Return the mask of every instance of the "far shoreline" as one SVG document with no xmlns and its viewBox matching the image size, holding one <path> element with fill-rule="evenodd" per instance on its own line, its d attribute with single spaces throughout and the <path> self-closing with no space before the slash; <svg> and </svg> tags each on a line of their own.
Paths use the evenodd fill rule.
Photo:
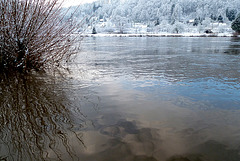
<svg viewBox="0 0 240 161">
<path fill-rule="evenodd" d="M 106 34 L 101 33 L 97 34 L 81 34 L 82 37 L 239 37 L 231 33 L 222 33 L 214 34 L 216 33 L 211 34 L 201 33 L 203 34 L 193 33 L 189 33 L 177 34 L 165 33 L 153 34 L 149 33 L 137 34 Z"/>
</svg>

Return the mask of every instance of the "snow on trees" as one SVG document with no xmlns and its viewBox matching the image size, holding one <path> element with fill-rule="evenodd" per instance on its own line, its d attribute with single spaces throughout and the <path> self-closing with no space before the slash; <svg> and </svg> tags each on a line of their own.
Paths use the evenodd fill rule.
<svg viewBox="0 0 240 161">
<path fill-rule="evenodd" d="M 116 0 L 110 1 L 103 1 L 99 2 L 100 8 L 94 13 L 98 17 L 101 15 L 107 21 L 113 24 L 113 28 L 116 30 L 120 30 L 124 29 L 128 26 L 132 26 L 134 29 L 135 23 L 149 26 L 148 27 L 151 32 L 155 29 L 158 31 L 171 31 L 171 29 L 162 29 L 163 26 L 169 26 L 164 24 L 166 21 L 172 26 L 178 22 L 184 23 L 182 24 L 189 29 L 184 29 L 190 32 L 191 27 L 197 29 L 201 25 L 205 31 L 205 26 L 216 26 L 214 25 L 210 25 L 214 23 L 226 23 L 227 30 L 230 31 L 231 29 L 229 21 L 233 21 L 236 17 L 236 13 L 240 11 L 240 0 L 180 0 L 182 1 L 176 0 L 126 0 L 122 1 Z M 209 20 L 204 23 L 210 22 L 210 24 L 201 24 L 205 19 Z M 190 21 L 195 19 L 195 23 L 189 23 Z M 85 13 L 89 10 L 86 6 Z M 211 21 L 209 21 L 210 17 Z M 161 22 L 164 21 L 164 23 Z"/>
<path fill-rule="evenodd" d="M 175 22 L 173 26 L 172 24 L 172 32 L 175 33 L 179 34 L 180 33 L 184 32 L 185 26 L 184 24 L 180 22 L 176 22 L 176 24 Z"/>
</svg>

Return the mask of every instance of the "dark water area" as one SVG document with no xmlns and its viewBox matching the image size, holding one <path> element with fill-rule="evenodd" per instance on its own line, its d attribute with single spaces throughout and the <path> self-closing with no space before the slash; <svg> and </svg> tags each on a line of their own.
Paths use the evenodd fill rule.
<svg viewBox="0 0 240 161">
<path fill-rule="evenodd" d="M 63 75 L 36 74 L 26 75 L 2 76 L 0 80 L 0 130 L 0 160 L 69 160 L 92 161 L 215 161 L 240 161 L 240 38 L 172 38 L 168 37 L 154 38 L 99 37 L 97 38 L 85 38 L 80 52 L 69 65 L 70 72 Z"/>
</svg>

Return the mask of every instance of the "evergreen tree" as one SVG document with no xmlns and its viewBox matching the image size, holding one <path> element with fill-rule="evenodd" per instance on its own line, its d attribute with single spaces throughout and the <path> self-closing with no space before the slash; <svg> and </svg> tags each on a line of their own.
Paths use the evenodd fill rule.
<svg viewBox="0 0 240 161">
<path fill-rule="evenodd" d="M 233 30 L 237 32 L 238 33 L 240 33 L 240 13 L 235 20 L 233 22 L 231 26 Z"/>
<path fill-rule="evenodd" d="M 99 8 L 97 8 L 95 2 L 93 5 L 93 12 L 97 12 L 95 11 Z"/>
<path fill-rule="evenodd" d="M 226 9 L 226 17 L 230 20 L 228 21 L 232 21 L 235 20 L 237 12 L 235 9 Z"/>
<path fill-rule="evenodd" d="M 198 25 L 200 22 L 200 18 L 195 18 L 194 21 L 193 26 L 198 26 Z"/>
<path fill-rule="evenodd" d="M 223 17 L 220 15 L 219 14 L 218 21 L 219 23 L 223 23 Z"/>
<path fill-rule="evenodd" d="M 159 19 L 158 17 L 157 20 L 155 22 L 155 26 L 158 26 L 160 24 Z"/>
<path fill-rule="evenodd" d="M 92 34 L 97 34 L 95 27 L 93 27 Z"/>
<path fill-rule="evenodd" d="M 217 17 L 215 15 L 211 14 L 210 18 L 215 21 L 217 20 Z"/>
</svg>

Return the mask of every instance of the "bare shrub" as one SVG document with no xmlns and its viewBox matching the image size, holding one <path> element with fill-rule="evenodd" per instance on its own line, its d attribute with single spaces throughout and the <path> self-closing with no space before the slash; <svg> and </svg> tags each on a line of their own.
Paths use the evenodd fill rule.
<svg viewBox="0 0 240 161">
<path fill-rule="evenodd" d="M 13 70 L 28 72 L 33 69 L 40 70 L 59 65 L 64 60 L 68 60 L 73 53 L 71 47 L 75 39 L 72 34 L 77 28 L 81 27 L 82 23 L 76 23 L 65 21 L 63 21 L 66 14 L 67 13 L 62 11 L 62 1 L 58 0 L 0 0 L 0 71 Z"/>
</svg>

